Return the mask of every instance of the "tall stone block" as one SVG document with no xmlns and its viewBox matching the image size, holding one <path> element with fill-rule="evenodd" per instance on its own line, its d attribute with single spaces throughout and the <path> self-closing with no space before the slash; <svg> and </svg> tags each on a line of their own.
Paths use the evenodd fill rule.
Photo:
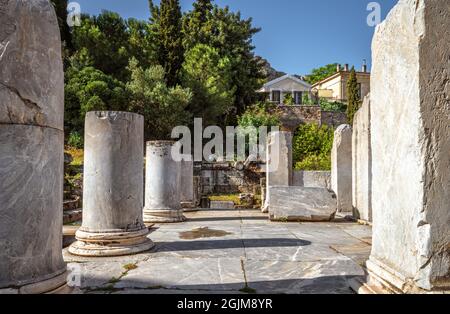
<svg viewBox="0 0 450 314">
<path fill-rule="evenodd" d="M 331 172 L 331 186 L 337 197 L 337 210 L 341 213 L 352 213 L 352 128 L 348 125 L 341 125 L 336 130 L 334 134 L 334 139 L 331 156 L 332 169 Z"/>
<path fill-rule="evenodd" d="M 82 226 L 76 233 L 77 242 L 71 245 L 69 252 L 76 255 L 87 256 L 116 256 L 132 254 L 148 250 L 153 247 L 153 243 L 146 237 L 149 232 L 143 221 L 142 209 L 143 205 L 143 171 L 144 121 L 143 116 L 137 114 L 122 112 L 89 112 L 86 117 L 85 126 L 85 150 L 83 196 L 83 221 Z"/>
<path fill-rule="evenodd" d="M 293 136 L 291 132 L 283 131 L 278 131 L 276 132 L 271 132 L 268 137 L 267 141 L 266 160 L 266 198 L 265 203 L 262 209 L 263 213 L 269 213 L 270 197 L 268 190 L 271 186 L 291 186 L 293 181 L 293 170 L 292 147 Z"/>
<path fill-rule="evenodd" d="M 176 142 L 170 141 L 154 141 L 147 143 L 146 166 L 145 198 L 144 221 L 148 223 L 168 223 L 181 222 L 185 220 L 181 206 L 180 199 L 181 167 L 181 163 L 173 159 L 172 154 L 172 148 Z"/>
<path fill-rule="evenodd" d="M 181 169 L 180 180 L 181 180 L 180 184 L 180 188 L 181 196 L 180 198 L 181 202 L 181 206 L 184 212 L 194 211 L 196 207 L 194 193 L 194 163 L 191 159 L 190 161 L 186 160 L 182 160 L 180 165 Z"/>
<path fill-rule="evenodd" d="M 62 257 L 62 214 L 63 192 L 63 146 L 64 78 L 61 54 L 61 44 L 57 19 L 52 6 L 48 1 L 40 0 L 17 1 L 3 0 L 0 4 L 0 292 L 4 291 L 14 293 L 43 293 L 52 291 L 66 285 L 66 266 Z"/>
<path fill-rule="evenodd" d="M 352 141 L 352 182 L 353 213 L 356 218 L 370 222 L 372 222 L 372 151 L 371 142 L 370 119 L 370 96 L 366 96 L 361 107 L 355 115 L 354 117 Z"/>
<path fill-rule="evenodd" d="M 439 0 L 416 1 L 410 0 L 400 0 L 383 24 L 378 26 L 373 41 L 373 62 L 371 104 L 371 117 L 373 168 L 373 247 L 368 266 L 373 284 L 383 282 L 384 286 L 396 292 L 409 292 L 419 288 L 426 291 L 448 289 L 450 285 L 450 191 L 450 107 L 448 102 L 450 98 L 450 2 Z"/>
</svg>

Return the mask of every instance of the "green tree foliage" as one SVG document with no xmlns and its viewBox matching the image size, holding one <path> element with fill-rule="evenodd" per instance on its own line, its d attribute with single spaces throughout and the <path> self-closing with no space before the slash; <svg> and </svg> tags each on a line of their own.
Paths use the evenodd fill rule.
<svg viewBox="0 0 450 314">
<path fill-rule="evenodd" d="M 322 67 L 313 69 L 310 74 L 305 77 L 306 82 L 307 82 L 312 85 L 323 80 L 324 79 L 336 73 L 337 65 L 339 64 L 335 63 L 332 63 L 334 64 L 329 64 Z"/>
<path fill-rule="evenodd" d="M 199 44 L 187 52 L 182 72 L 182 85 L 191 89 L 195 100 L 188 108 L 195 118 L 203 118 L 203 123 L 206 125 L 215 123 L 230 110 L 234 100 L 233 96 L 234 89 L 231 83 L 231 66 L 228 58 L 219 56 L 218 50 L 206 45 Z"/>
<path fill-rule="evenodd" d="M 146 139 L 155 140 L 169 139 L 171 134 L 172 128 L 179 125 L 185 125 L 191 120 L 191 115 L 185 110 L 193 97 L 190 91 L 179 86 L 173 87 L 169 87 L 165 82 L 165 73 L 163 67 L 158 65 L 144 69 L 140 67 L 135 59 L 132 59 L 129 66 L 131 73 L 131 80 L 127 85 L 127 90 L 131 98 L 129 110 L 143 115 L 145 119 L 145 131 Z"/>
<path fill-rule="evenodd" d="M 286 105 L 290 106 L 294 105 L 294 98 L 292 94 L 290 93 L 289 93 L 285 95 L 283 100 L 283 104 Z"/>
<path fill-rule="evenodd" d="M 155 6 L 151 0 L 149 2 L 151 11 L 152 35 L 156 45 L 158 63 L 164 67 L 166 81 L 169 86 L 176 86 L 179 82 L 179 77 L 184 58 L 184 52 L 182 30 L 182 15 L 179 0 L 161 0 L 159 7 Z"/>
<path fill-rule="evenodd" d="M 209 23 L 211 16 L 213 5 L 211 0 L 197 0 L 193 5 L 193 10 L 189 12 L 184 16 L 183 21 L 183 44 L 186 50 L 192 49 L 195 45 L 200 44 L 207 44 L 209 43 L 208 39 L 210 38 L 211 28 L 211 23 Z"/>
<path fill-rule="evenodd" d="M 339 102 L 330 101 L 324 98 L 320 98 L 319 102 L 320 106 L 323 111 L 338 112 L 345 112 L 347 107 L 347 105 L 343 103 Z"/>
<path fill-rule="evenodd" d="M 84 119 L 87 112 L 100 110 L 123 111 L 127 109 L 128 98 L 126 92 L 124 84 L 116 79 L 91 66 L 87 66 L 81 68 L 71 67 L 66 71 L 65 102 L 66 109 L 65 112 L 65 126 L 71 131 L 83 132 Z"/>
<path fill-rule="evenodd" d="M 198 43 L 207 45 L 216 49 L 222 58 L 226 57 L 229 59 L 231 71 L 231 81 L 234 85 L 234 94 L 233 113 L 228 115 L 228 124 L 237 124 L 236 116 L 241 115 L 245 110 L 247 105 L 254 103 L 257 99 L 256 90 L 261 87 L 266 77 L 263 73 L 264 65 L 261 59 L 255 58 L 253 51 L 252 37 L 261 30 L 252 27 L 252 19 L 242 19 L 240 13 L 231 12 L 228 7 L 221 8 L 216 5 L 212 6 L 210 1 L 203 1 L 197 0 L 194 4 L 194 10 L 187 13 L 184 22 L 183 32 L 184 34 L 184 44 L 187 49 L 194 47 Z"/>
<path fill-rule="evenodd" d="M 295 168 L 298 170 L 331 170 L 331 153 L 334 135 L 334 129 L 324 125 L 320 127 L 315 123 L 302 125 L 296 131 L 293 140 L 293 157 Z"/>
<path fill-rule="evenodd" d="M 348 119 L 350 126 L 351 124 L 352 126 L 355 113 L 357 112 L 360 107 L 361 100 L 360 100 L 358 88 L 358 84 L 355 70 L 356 69 L 352 68 L 349 78 L 347 82 L 347 99 L 348 97 L 347 114 Z"/>
<path fill-rule="evenodd" d="M 262 126 L 272 127 L 273 126 L 280 126 L 279 114 L 276 109 L 272 104 L 259 103 L 249 107 L 238 119 L 238 125 L 243 128 L 249 127 L 253 127 L 258 128 Z"/>
<path fill-rule="evenodd" d="M 62 48 L 63 60 L 66 67 L 68 64 L 68 59 L 73 51 L 72 38 L 71 32 L 70 28 L 67 23 L 67 18 L 68 14 L 67 10 L 68 0 L 51 0 L 52 5 L 54 6 L 58 21 L 58 25 L 59 25 L 62 44 Z"/>
<path fill-rule="evenodd" d="M 76 50 L 86 49 L 93 60 L 93 66 L 106 74 L 111 75 L 119 80 L 126 81 L 129 77 L 127 66 L 131 57 L 136 57 L 141 64 L 150 64 L 154 59 L 154 52 L 148 46 L 148 25 L 144 22 L 133 19 L 126 21 L 116 13 L 107 11 L 103 11 L 100 15 L 91 17 L 83 14 L 81 26 L 73 27 L 72 40 Z"/>
</svg>

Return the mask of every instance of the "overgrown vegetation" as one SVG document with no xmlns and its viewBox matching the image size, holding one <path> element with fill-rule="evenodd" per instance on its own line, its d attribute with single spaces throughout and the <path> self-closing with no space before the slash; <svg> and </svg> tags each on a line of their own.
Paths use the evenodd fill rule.
<svg viewBox="0 0 450 314">
<path fill-rule="evenodd" d="M 63 43 L 66 88 L 65 119 L 66 133 L 74 146 L 79 147 L 83 144 L 78 137 L 82 138 L 85 112 L 96 110 L 111 110 L 130 111 L 143 114 L 146 119 L 146 139 L 167 139 L 173 127 L 180 124 L 191 125 L 194 117 L 204 118 L 204 125 L 236 125 L 238 116 L 243 115 L 248 107 L 257 100 L 256 91 L 265 80 L 261 59 L 255 57 L 251 38 L 260 30 L 252 26 L 252 20 L 242 18 L 239 12 L 233 12 L 227 7 L 220 7 L 209 0 L 198 0 L 194 2 L 192 10 L 185 13 L 181 12 L 179 0 L 161 0 L 158 6 L 149 0 L 151 18 L 147 21 L 124 19 L 117 13 L 106 11 L 97 16 L 81 15 L 81 25 L 68 30 L 67 23 L 66 0 L 52 0 L 57 12 Z"/>
<path fill-rule="evenodd" d="M 334 64 L 329 64 L 322 67 L 316 68 L 312 70 L 310 74 L 305 77 L 306 82 L 307 82 L 312 85 L 323 80 L 328 77 L 336 73 L 338 63 L 332 63 Z"/>
<path fill-rule="evenodd" d="M 334 133 L 333 128 L 324 125 L 319 127 L 317 124 L 311 123 L 313 124 L 306 124 L 299 127 L 295 133 L 293 140 L 293 156 L 294 166 L 296 170 L 316 171 L 321 170 L 331 170 L 331 151 L 333 143 Z"/>
<path fill-rule="evenodd" d="M 353 125 L 353 122 L 354 116 L 359 109 L 361 104 L 361 100 L 359 95 L 358 84 L 355 70 L 356 69 L 352 68 L 347 85 L 347 95 L 348 101 L 347 114 L 348 120 L 350 125 Z"/>
</svg>

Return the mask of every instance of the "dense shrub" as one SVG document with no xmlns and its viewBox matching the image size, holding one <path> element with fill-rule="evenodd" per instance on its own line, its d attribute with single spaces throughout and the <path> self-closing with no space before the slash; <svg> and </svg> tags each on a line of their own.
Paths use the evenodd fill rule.
<svg viewBox="0 0 450 314">
<path fill-rule="evenodd" d="M 293 159 L 296 170 L 331 170 L 331 151 L 333 143 L 334 133 L 333 128 L 324 125 L 320 127 L 316 124 L 306 124 L 299 127 L 294 135 L 293 144 Z"/>
</svg>

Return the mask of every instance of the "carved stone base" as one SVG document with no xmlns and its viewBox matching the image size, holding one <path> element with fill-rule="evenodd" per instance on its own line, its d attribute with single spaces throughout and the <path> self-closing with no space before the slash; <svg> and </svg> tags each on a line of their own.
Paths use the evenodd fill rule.
<svg viewBox="0 0 450 314">
<path fill-rule="evenodd" d="M 353 290 L 359 294 L 449 294 L 450 290 L 444 288 L 430 291 L 422 289 L 416 286 L 413 281 L 405 277 L 393 269 L 381 262 L 373 258 L 372 258 L 366 262 L 368 274 L 366 280 L 360 280 L 358 279 L 350 281 L 350 285 Z"/>
<path fill-rule="evenodd" d="M 61 293 L 58 291 L 63 291 L 69 293 L 71 289 L 66 285 L 68 273 L 65 272 L 61 274 L 49 279 L 33 283 L 18 287 L 14 287 L 10 288 L 0 289 L 0 295 L 3 294 L 56 294 Z"/>
<path fill-rule="evenodd" d="M 142 230 L 131 232 L 92 233 L 81 230 L 76 231 L 76 237 L 78 241 L 72 244 L 69 248 L 69 252 L 74 255 L 89 257 L 97 257 L 116 256 L 131 255 L 147 251 L 154 247 L 154 243 L 146 237 L 149 233 L 148 227 Z"/>
<path fill-rule="evenodd" d="M 199 211 L 199 207 L 198 209 L 194 202 L 181 202 L 182 211 L 185 212 L 194 212 Z"/>
<path fill-rule="evenodd" d="M 147 223 L 175 223 L 182 222 L 186 221 L 186 217 L 183 214 L 183 210 L 179 209 L 180 210 L 173 210 L 163 209 L 159 210 L 155 209 L 144 209 L 144 215 L 143 213 L 144 222 Z"/>
</svg>

